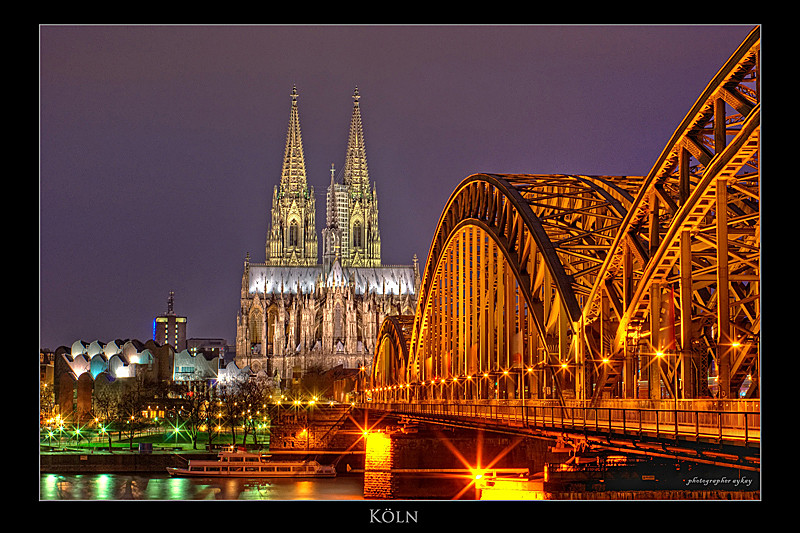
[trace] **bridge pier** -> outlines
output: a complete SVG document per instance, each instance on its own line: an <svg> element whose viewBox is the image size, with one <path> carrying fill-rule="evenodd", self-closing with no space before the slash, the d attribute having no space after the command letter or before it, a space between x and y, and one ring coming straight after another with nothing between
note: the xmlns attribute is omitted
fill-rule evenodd
<svg viewBox="0 0 800 533"><path fill-rule="evenodd" d="M365 443L364 496L371 499L471 499L476 497L476 473L483 469L501 472L524 471L531 473L542 473L547 461L552 459L551 448L555 443L555 439L505 435L481 430L440 426L434 424L404 423L398 419L386 419L368 433Z"/></svg>

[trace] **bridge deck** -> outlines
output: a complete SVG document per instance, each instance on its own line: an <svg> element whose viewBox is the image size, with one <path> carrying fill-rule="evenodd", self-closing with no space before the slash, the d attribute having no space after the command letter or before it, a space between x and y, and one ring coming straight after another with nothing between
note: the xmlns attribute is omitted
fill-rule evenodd
<svg viewBox="0 0 800 533"><path fill-rule="evenodd" d="M498 427L520 428L577 432L588 434L656 439L667 442L684 441L723 444L757 449L760 445L760 411L726 410L654 409L648 408L568 405L564 406L528 401L506 402L487 400L454 400L410 403L394 402L370 402L364 407L389 411L398 414L415 415L454 421L458 420Z"/></svg>

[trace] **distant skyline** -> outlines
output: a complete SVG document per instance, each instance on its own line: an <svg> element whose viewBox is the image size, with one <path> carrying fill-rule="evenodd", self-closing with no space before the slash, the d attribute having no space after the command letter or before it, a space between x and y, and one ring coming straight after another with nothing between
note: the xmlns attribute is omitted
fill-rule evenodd
<svg viewBox="0 0 800 533"><path fill-rule="evenodd" d="M338 175L344 162L354 88L358 86L370 176L378 192L383 264L410 264L415 253L422 272L434 229L448 196L463 179L475 173L646 175L698 96L755 25L683 26L512 26L40 26L40 346L52 349L80 340L151 339L153 317L166 311L169 291L175 291L175 313L187 317L187 337L223 338L233 344L243 262L248 252L253 262L263 262L273 189L279 180L293 89L296 85L308 181L316 189L318 241L325 218L325 193L333 163Z"/></svg>

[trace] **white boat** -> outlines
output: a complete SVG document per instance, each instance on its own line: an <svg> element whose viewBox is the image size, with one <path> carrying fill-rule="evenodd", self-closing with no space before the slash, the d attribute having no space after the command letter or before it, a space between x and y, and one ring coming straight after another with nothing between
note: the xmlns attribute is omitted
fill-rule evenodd
<svg viewBox="0 0 800 533"><path fill-rule="evenodd" d="M220 453L217 460L189 460L189 464L185 467L167 467L168 474L178 477L275 477L304 478L335 477L336 471L334 465L323 465L314 460L299 460L277 461L270 460L268 455L228 448Z"/></svg>

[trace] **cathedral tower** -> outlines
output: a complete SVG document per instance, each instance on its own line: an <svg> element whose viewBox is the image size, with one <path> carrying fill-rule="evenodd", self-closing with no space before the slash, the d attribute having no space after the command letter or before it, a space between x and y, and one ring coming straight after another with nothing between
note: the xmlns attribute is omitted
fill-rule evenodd
<svg viewBox="0 0 800 533"><path fill-rule="evenodd" d="M381 245L378 221L377 195L374 184L370 184L361 114L359 102L360 96L357 87L353 95L354 104L349 133L342 183L341 187L332 180L328 195L338 199L336 218L339 234L339 248L342 265L348 267L375 267L381 265Z"/></svg>
<svg viewBox="0 0 800 533"><path fill-rule="evenodd" d="M317 240L314 226L315 212L314 191L307 183L297 103L297 90L293 87L291 112L280 183L274 187L271 222L266 241L266 259L264 263L251 262L249 252L245 259L237 320L236 363L239 368L249 367L252 374L276 379L284 386L291 386L293 377L311 369L352 368L369 367L377 347L379 327L387 315L414 314L419 277L415 258L413 265L382 265L376 189L369 179L358 89L353 92L353 108L345 160L338 179L332 164L327 197L325 226L322 230L322 261L317 264Z"/></svg>
<svg viewBox="0 0 800 533"><path fill-rule="evenodd" d="M295 86L291 92L292 102L280 183L274 187L271 217L271 227L266 238L266 256L267 264L281 266L308 266L317 264L317 242L315 222L315 207L314 188L307 185L306 172L297 101L299 97Z"/></svg>
<svg viewBox="0 0 800 533"><path fill-rule="evenodd" d="M327 192L327 206L326 227L322 229L323 245L323 272L329 272L333 264L337 259L341 260L343 252L346 254L348 240L347 235L349 215L349 205L347 189L344 185L335 181L335 169L332 163L331 168L331 180Z"/></svg>

